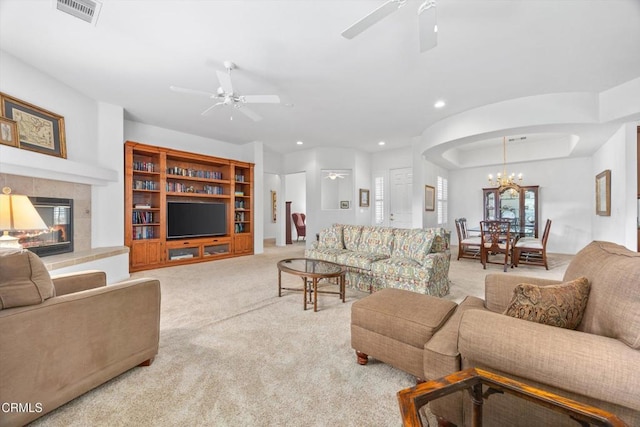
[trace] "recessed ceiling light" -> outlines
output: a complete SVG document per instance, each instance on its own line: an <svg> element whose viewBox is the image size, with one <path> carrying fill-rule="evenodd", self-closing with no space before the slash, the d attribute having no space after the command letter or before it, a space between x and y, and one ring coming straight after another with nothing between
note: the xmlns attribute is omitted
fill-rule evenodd
<svg viewBox="0 0 640 427"><path fill-rule="evenodd" d="M438 100L434 105L435 108L441 108L445 106L446 105L444 101L442 100Z"/></svg>
<svg viewBox="0 0 640 427"><path fill-rule="evenodd" d="M296 144L299 145L303 145L303 141L297 141Z"/></svg>
<svg viewBox="0 0 640 427"><path fill-rule="evenodd" d="M378 143L379 146L384 146L385 144L385 142L383 141L381 141L379 142Z"/></svg>

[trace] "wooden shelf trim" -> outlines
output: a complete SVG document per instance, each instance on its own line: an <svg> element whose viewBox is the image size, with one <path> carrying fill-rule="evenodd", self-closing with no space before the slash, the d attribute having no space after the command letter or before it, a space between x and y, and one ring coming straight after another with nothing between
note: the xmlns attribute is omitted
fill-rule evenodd
<svg viewBox="0 0 640 427"><path fill-rule="evenodd" d="M130 248L130 272L176 264L198 262L253 253L253 205L254 165L250 163L128 141L125 144L125 244ZM214 200L227 205L227 235L201 238L166 239L166 205L168 201L183 201ZM149 218L154 222L138 223L140 216ZM188 191L168 191L174 186ZM242 213L242 220L235 221L235 215ZM137 186L152 187L156 189L133 188ZM235 191L244 193L236 196ZM216 193L206 191L222 191Z"/></svg>

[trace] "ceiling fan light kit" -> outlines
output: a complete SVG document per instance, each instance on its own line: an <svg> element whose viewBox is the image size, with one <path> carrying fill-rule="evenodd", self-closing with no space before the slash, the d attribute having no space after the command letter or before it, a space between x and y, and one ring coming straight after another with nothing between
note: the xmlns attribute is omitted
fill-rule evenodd
<svg viewBox="0 0 640 427"><path fill-rule="evenodd" d="M238 110L251 119L257 122L263 120L260 115L246 107L244 104L259 103L267 103L276 104L280 103L280 98L276 95L242 95L235 93L231 80L231 71L237 68L235 63L228 61L224 61L223 64L228 73L216 71L218 79L220 85L215 93L192 89L170 86L170 90L177 92L184 93L207 96L216 102L201 113L202 116L206 115L217 106L231 106ZM233 120L232 115L230 120Z"/></svg>
<svg viewBox="0 0 640 427"><path fill-rule="evenodd" d="M417 11L420 48L420 52L424 52L437 46L437 33L436 4L436 0L427 0L420 5ZM407 0L387 0L387 1L343 31L341 35L348 39L352 39L386 17L390 15L397 10L407 4Z"/></svg>

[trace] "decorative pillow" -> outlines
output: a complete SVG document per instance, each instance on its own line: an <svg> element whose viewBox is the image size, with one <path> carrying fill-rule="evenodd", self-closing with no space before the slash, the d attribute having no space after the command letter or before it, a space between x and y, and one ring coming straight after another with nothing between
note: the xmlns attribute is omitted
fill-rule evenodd
<svg viewBox="0 0 640 427"><path fill-rule="evenodd" d="M391 256L393 239L394 238L393 229L386 227L364 226L362 230L360 239L358 245L357 252L383 255L387 257Z"/></svg>
<svg viewBox="0 0 640 427"><path fill-rule="evenodd" d="M543 286L523 283L515 286L513 297L504 314L518 318L548 325L571 329L577 328L581 321L588 299L590 288L590 283L586 277L581 277L572 281L557 285Z"/></svg>
<svg viewBox="0 0 640 427"><path fill-rule="evenodd" d="M414 260L423 265L427 260L434 239L434 235L430 230L416 229L396 229L394 233L394 245L392 255L395 258L409 258Z"/></svg>
<svg viewBox="0 0 640 427"><path fill-rule="evenodd" d="M0 309L38 304L49 298L55 296L55 289L48 272L41 259L32 252L25 250L0 250Z"/></svg>
<svg viewBox="0 0 640 427"><path fill-rule="evenodd" d="M435 253L445 252L449 248L450 236L450 232L443 228L434 228L434 237L430 252Z"/></svg>
<svg viewBox="0 0 640 427"><path fill-rule="evenodd" d="M320 231L318 248L340 249L344 249L343 237L342 226L336 225Z"/></svg>
<svg viewBox="0 0 640 427"><path fill-rule="evenodd" d="M345 249L352 251L357 251L358 245L362 232L363 226L353 225L343 225L343 237L344 245Z"/></svg>

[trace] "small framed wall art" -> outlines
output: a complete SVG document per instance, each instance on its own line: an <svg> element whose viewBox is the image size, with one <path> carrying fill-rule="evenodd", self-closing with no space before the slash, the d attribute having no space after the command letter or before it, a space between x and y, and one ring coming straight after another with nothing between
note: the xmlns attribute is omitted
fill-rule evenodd
<svg viewBox="0 0 640 427"><path fill-rule="evenodd" d="M15 147L19 147L18 138L17 122L0 116L0 143L6 145Z"/></svg>
<svg viewBox="0 0 640 427"><path fill-rule="evenodd" d="M349 209L350 207L350 202L348 201L340 201L340 209Z"/></svg>
<svg viewBox="0 0 640 427"><path fill-rule="evenodd" d="M595 184L596 184L595 192L596 196L596 215L603 216L611 216L611 170L605 170L596 176Z"/></svg>
<svg viewBox="0 0 640 427"><path fill-rule="evenodd" d="M425 211L435 211L435 187L427 185L425 185Z"/></svg>
<svg viewBox="0 0 640 427"><path fill-rule="evenodd" d="M271 190L271 222L274 223L277 221L277 194L275 190Z"/></svg>
<svg viewBox="0 0 640 427"><path fill-rule="evenodd" d="M17 123L18 133L19 147L25 149L62 158L66 158L66 148L64 118L59 115L0 92L0 99L2 114L5 118L11 119Z"/></svg>
<svg viewBox="0 0 640 427"><path fill-rule="evenodd" d="M360 189L359 192L359 206L362 207L369 207L369 201L370 191L367 189Z"/></svg>

